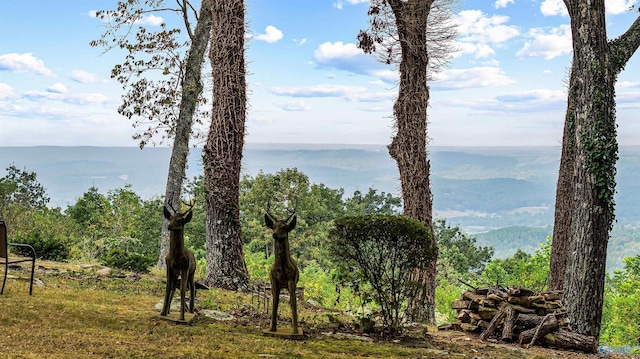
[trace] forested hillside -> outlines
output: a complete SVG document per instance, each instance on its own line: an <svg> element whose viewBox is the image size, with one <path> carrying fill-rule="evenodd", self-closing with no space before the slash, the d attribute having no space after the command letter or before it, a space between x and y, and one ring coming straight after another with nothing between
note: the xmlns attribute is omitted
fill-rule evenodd
<svg viewBox="0 0 640 359"><path fill-rule="evenodd" d="M465 232L478 235L478 242L496 247L496 256L500 258L513 254L517 248L530 252L546 239L553 221L553 210L559 158L559 148L547 147L542 148L436 147L431 150L432 175L435 215L461 227ZM49 206L64 208L74 203L93 185L102 194L127 185L144 200L163 194L170 151L166 148L84 147L0 147L0 177L9 165L35 172L50 198ZM342 189L347 196L358 190L365 193L369 188L399 196L399 181L396 167L384 146L290 145L248 145L245 150L243 161L243 174L255 176L260 172L274 173L284 168L296 168L308 176L310 181L336 189ZM640 147L622 147L618 164L616 206L617 221L609 248L609 268L620 268L626 250L637 254L635 246L640 220L640 183L635 179L640 171ZM193 178L202 173L200 149L191 149L187 178Z"/></svg>
<svg viewBox="0 0 640 359"><path fill-rule="evenodd" d="M264 225L264 213L267 208L278 217L283 217L294 207L298 217L297 225L291 236L291 251L300 268L300 285L305 287L305 301L323 308L348 312L356 318L380 315L385 305L374 292L377 287L360 277L355 277L338 255L344 252L334 246L337 236L330 234L335 225L343 217L381 216L382 223L401 211L401 200L397 196L371 188L366 191L347 193L342 189L312 182L307 175L296 169L286 169L271 173L259 172L256 176L245 175L240 182L240 207L244 258L250 275L252 286L269 281L268 271L274 260L270 230ZM6 176L0 177L0 216L7 224L11 241L32 244L39 258L64 262L97 263L123 271L148 272L158 259L163 202L159 196L146 199L137 194L130 185L108 190L105 195L95 186L89 187L74 203L63 207L48 207L49 198L36 173L9 165ZM520 285L537 290L545 289L550 249L546 234L549 228L511 227L480 235L480 240L450 222L438 218L433 224L439 251L436 296L437 317L440 322L452 320L451 304L468 285L499 285L505 287ZM610 263L618 263L621 270L611 274L605 299L603 342L615 344L634 344L639 332L632 330L622 331L628 314L635 306L637 294L628 292L628 288L635 288L637 273L637 228L627 224L618 231L624 242L611 241ZM194 252L198 265L197 277L202 278L206 264L204 193L202 175L188 182L184 198L189 201L195 201L192 220L185 229L185 244ZM405 249L398 252L408 256L413 252ZM503 258L493 257L494 253L505 253ZM389 327L398 329L397 322ZM365 224L375 219L364 219Z"/></svg>

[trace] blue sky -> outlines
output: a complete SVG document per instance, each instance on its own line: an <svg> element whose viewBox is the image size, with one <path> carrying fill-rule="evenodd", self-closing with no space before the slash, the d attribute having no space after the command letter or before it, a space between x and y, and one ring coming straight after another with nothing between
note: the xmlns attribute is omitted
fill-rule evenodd
<svg viewBox="0 0 640 359"><path fill-rule="evenodd" d="M247 0L248 37L246 56L248 68L249 109L247 121L247 143L388 144L393 134L391 115L397 89L394 70L355 48L357 32L367 26L368 0ZM438 80L431 83L428 134L434 146L475 146L560 145L566 102L566 82L571 53L569 21L562 0L460 0L454 19L460 26L459 49L449 67L437 75ZM100 38L103 28L93 14L98 10L115 8L116 1L96 0L3 0L0 14L0 146L63 145L134 146L132 122L116 113L123 90L117 82L109 77L112 66L123 61L123 54L115 51L103 54L101 49L89 47L89 41ZM619 140L622 145L640 145L640 122L635 120L640 109L640 55L636 54L619 77L617 88ZM624 32L639 13L628 10L637 0L607 0L608 37L613 38ZM175 15L167 12L142 20L151 28L161 23L178 24Z"/></svg>

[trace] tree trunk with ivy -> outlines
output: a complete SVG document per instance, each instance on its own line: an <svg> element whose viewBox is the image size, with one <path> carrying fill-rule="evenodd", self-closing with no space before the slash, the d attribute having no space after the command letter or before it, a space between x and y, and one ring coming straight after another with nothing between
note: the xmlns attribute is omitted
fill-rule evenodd
<svg viewBox="0 0 640 359"><path fill-rule="evenodd" d="M239 216L239 188L242 154L244 142L246 111L246 77L244 53L245 19L244 2L239 0L215 1L209 0L213 17L210 50L210 60L212 65L213 93L212 119L208 137L204 150L204 162L206 197L206 258L207 262L205 283L211 286L232 290L246 290L248 286L248 273L244 259Z"/></svg>
<svg viewBox="0 0 640 359"><path fill-rule="evenodd" d="M429 97L429 90L427 84L427 68L428 64L427 43L427 18L434 0L416 0L404 1L396 0L388 2L394 14L401 46L401 61L399 65L400 79L398 97L394 105L394 113L396 133L388 147L390 155L397 163L399 169L404 207L404 214L425 224L430 230L432 244L435 248L435 239L432 223L432 198L430 186L430 165L427 159L427 108ZM435 311L436 261L435 257L425 268L417 268L411 276L418 283L410 297L406 313L409 320L422 322L435 323Z"/></svg>
<svg viewBox="0 0 640 359"><path fill-rule="evenodd" d="M198 20L185 66L182 84L182 93L178 118L175 130L175 134L169 166L165 195L165 204L179 211L182 187L185 176L189 149L189 142L192 131L194 113L203 89L203 84L201 78L202 67L211 32L211 12L207 2L202 2ZM166 268L165 258L169 250L169 240L168 219L163 219L159 259L156 267L162 270Z"/></svg>
<svg viewBox="0 0 640 359"><path fill-rule="evenodd" d="M571 170L561 171L560 175L570 175L572 179L572 189L561 202L571 203L571 221L561 222L568 226L568 252L564 274L564 299L574 331L581 334L599 337L602 312L607 245L614 218L615 166L618 156L618 147L616 135L614 86L618 75L640 44L640 19L636 20L626 33L617 39L607 42L604 0L586 2L578 0L564 0L570 16L573 41L573 59L569 92L569 104L566 119L567 138L563 142L572 155L564 159L572 163Z"/></svg>

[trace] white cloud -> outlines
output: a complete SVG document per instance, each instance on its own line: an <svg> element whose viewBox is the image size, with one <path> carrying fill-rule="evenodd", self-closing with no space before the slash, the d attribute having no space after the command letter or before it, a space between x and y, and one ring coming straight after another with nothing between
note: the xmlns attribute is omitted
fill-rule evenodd
<svg viewBox="0 0 640 359"><path fill-rule="evenodd" d="M317 66L322 68L337 69L351 72L356 74L378 76L388 73L384 71L389 68L376 61L375 57L366 54L353 43L333 42L325 42L315 50L314 55L317 62Z"/></svg>
<svg viewBox="0 0 640 359"><path fill-rule="evenodd" d="M567 10L563 0L544 0L541 4L540 9L541 13L546 16L556 16L554 15L568 16Z"/></svg>
<svg viewBox="0 0 640 359"><path fill-rule="evenodd" d="M52 93L63 94L67 93L69 91L68 90L64 84L58 82L51 86L47 87L47 91Z"/></svg>
<svg viewBox="0 0 640 359"><path fill-rule="evenodd" d="M96 93L91 93L87 94L76 94L69 96L64 99L65 102L78 105L95 104L106 104L110 102L110 98L102 94Z"/></svg>
<svg viewBox="0 0 640 359"><path fill-rule="evenodd" d="M59 101L69 104L78 105L97 104L101 105L110 103L111 102L110 98L102 94L97 93L77 94L67 93L66 87L61 84L56 84L47 88L47 91L26 91L22 94L24 98L34 102L38 103L44 100Z"/></svg>
<svg viewBox="0 0 640 359"><path fill-rule="evenodd" d="M565 90L559 90L539 89L537 90L516 92L505 95L501 95L496 97L497 100L503 103L525 103L529 102L556 103L565 103L567 99Z"/></svg>
<svg viewBox="0 0 640 359"><path fill-rule="evenodd" d="M71 79L76 82L81 83L107 83L108 81L109 80L99 78L97 75L81 70L73 70L71 74Z"/></svg>
<svg viewBox="0 0 640 359"><path fill-rule="evenodd" d="M338 9L342 9L344 4L344 2L348 3L352 5L355 5L363 3L369 3L369 0L348 0L342 1L344 0L339 0L335 2L334 2L333 6Z"/></svg>
<svg viewBox="0 0 640 359"><path fill-rule="evenodd" d="M458 25L460 36L455 45L460 50L453 56L458 57L468 53L476 58L486 58L495 55L495 51L493 46L497 46L519 35L521 31L515 26L507 25L509 17L495 15L491 17L479 10L465 10L457 14L453 21Z"/></svg>
<svg viewBox="0 0 640 359"><path fill-rule="evenodd" d="M343 58L352 58L365 55L363 51L357 47L354 43L349 43L345 44L340 41L335 43L327 42L323 43L316 49L314 53L315 57L318 62L329 62L336 59Z"/></svg>
<svg viewBox="0 0 640 359"><path fill-rule="evenodd" d="M431 87L438 90L457 89L480 87L488 87L509 85L516 81L510 78L500 69L496 67L476 67L465 69L446 69L441 72L433 75L436 81L431 83Z"/></svg>
<svg viewBox="0 0 640 359"><path fill-rule="evenodd" d="M537 90L509 93L491 98L453 100L447 101L446 106L464 107L478 111L489 112L504 112L524 114L536 112L555 111L561 111L565 109L567 96L566 92L562 90L539 89Z"/></svg>
<svg viewBox="0 0 640 359"><path fill-rule="evenodd" d="M54 75L50 69L46 68L43 61L36 58L30 53L19 54L15 53L7 53L9 54L0 55L0 71L7 71L19 73L23 73L32 72L47 77L53 77Z"/></svg>
<svg viewBox="0 0 640 359"><path fill-rule="evenodd" d="M476 44L467 42L456 42L454 46L460 50L452 54L455 58L461 56L465 54L469 54L474 56L474 58L487 58L495 54L495 50L491 47L489 45L480 43Z"/></svg>
<svg viewBox="0 0 640 359"><path fill-rule="evenodd" d="M510 3L514 3L515 0L496 0L495 5L494 3L495 8L504 8Z"/></svg>
<svg viewBox="0 0 640 359"><path fill-rule="evenodd" d="M135 24L140 25L144 25L157 26L161 25L164 21L162 17L156 16L152 14L145 16L135 21Z"/></svg>
<svg viewBox="0 0 640 359"><path fill-rule="evenodd" d="M490 17L479 10L466 10L458 13L455 20L459 27L458 29L461 36L461 41L466 42L495 43L501 43L519 35L520 32L516 26L505 25L509 20L509 16L501 16L495 15Z"/></svg>
<svg viewBox="0 0 640 359"><path fill-rule="evenodd" d="M303 38L299 40L295 39L292 40L299 46L303 45L307 42L307 38Z"/></svg>
<svg viewBox="0 0 640 359"><path fill-rule="evenodd" d="M9 85L4 83L0 83L0 100L4 100L17 97L13 87Z"/></svg>
<svg viewBox="0 0 640 359"><path fill-rule="evenodd" d="M280 107L282 110L287 111L308 111L312 108L303 101L288 101L290 102L277 103L276 106Z"/></svg>
<svg viewBox="0 0 640 359"><path fill-rule="evenodd" d="M352 94L346 98L350 101L371 103L379 102L392 101L397 98L397 91L387 91L383 92L378 92L356 93ZM375 109L371 109L371 111L380 111L381 107ZM392 109L388 106L383 108L388 111Z"/></svg>
<svg viewBox="0 0 640 359"><path fill-rule="evenodd" d="M616 103L618 108L624 108L626 109L631 108L635 109L640 107L640 92L628 92L626 93L621 93L616 95Z"/></svg>
<svg viewBox="0 0 640 359"><path fill-rule="evenodd" d="M271 92L277 95L295 97L346 97L358 93L362 93L366 91L367 88L355 86L348 86L328 84L324 84L322 85L284 88L280 87L271 87Z"/></svg>
<svg viewBox="0 0 640 359"><path fill-rule="evenodd" d="M545 33L545 30L538 28L531 29L528 35L534 39L525 43L522 49L515 54L520 57L542 57L548 60L563 55L572 53L572 38L570 26L566 24L550 30L551 31Z"/></svg>
<svg viewBox="0 0 640 359"><path fill-rule="evenodd" d="M637 0L605 0L605 6L607 13L616 15L628 12L630 8L636 4Z"/></svg>
<svg viewBox="0 0 640 359"><path fill-rule="evenodd" d="M270 25L265 28L265 32L266 33L255 36L256 41L257 40L264 41L268 43L274 43L282 39L283 38L283 34L280 30L273 26Z"/></svg>
<svg viewBox="0 0 640 359"><path fill-rule="evenodd" d="M617 86L621 88L631 88L640 87L640 82L621 81L617 83Z"/></svg>
<svg viewBox="0 0 640 359"><path fill-rule="evenodd" d="M389 83L394 83L398 81L399 81L399 72L395 70L390 69L386 68L388 69L375 70L371 71L370 74L377 77L388 84Z"/></svg>
<svg viewBox="0 0 640 359"><path fill-rule="evenodd" d="M36 102L47 99L52 100L61 100L65 97L62 94L53 92L45 91L26 91L23 93L23 97L29 100Z"/></svg>
<svg viewBox="0 0 640 359"><path fill-rule="evenodd" d="M284 88L280 87L273 87L269 90L275 94L281 96L287 96L297 98L330 98L328 97L342 98L347 101L360 102L382 102L392 100L396 97L396 91L369 92L365 87L327 84L313 86L295 87Z"/></svg>

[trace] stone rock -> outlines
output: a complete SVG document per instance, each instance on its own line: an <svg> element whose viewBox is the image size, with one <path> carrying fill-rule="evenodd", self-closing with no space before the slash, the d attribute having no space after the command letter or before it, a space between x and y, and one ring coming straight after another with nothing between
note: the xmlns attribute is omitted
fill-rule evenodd
<svg viewBox="0 0 640 359"><path fill-rule="evenodd" d="M111 273L111 268L107 267L104 267L96 271L96 274L99 276L109 276Z"/></svg>
<svg viewBox="0 0 640 359"><path fill-rule="evenodd" d="M321 334L324 335L339 339L357 340L365 342L371 342L375 341L373 339L369 337L346 333L339 333L325 332Z"/></svg>
<svg viewBox="0 0 640 359"><path fill-rule="evenodd" d="M232 321L236 319L234 316L224 312L217 311L205 309L201 311L202 314L207 317L220 321Z"/></svg>
<svg viewBox="0 0 640 359"><path fill-rule="evenodd" d="M175 292L170 307L171 312L180 310L180 297L179 292ZM160 301L156 303L155 308L160 311L162 310L164 303L164 299L161 299ZM188 310L189 303L190 301L188 296L186 297L185 298L185 303L187 307L186 309ZM196 298L194 306L195 305L197 308L197 303L200 301Z"/></svg>

